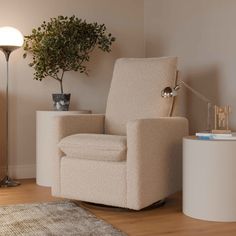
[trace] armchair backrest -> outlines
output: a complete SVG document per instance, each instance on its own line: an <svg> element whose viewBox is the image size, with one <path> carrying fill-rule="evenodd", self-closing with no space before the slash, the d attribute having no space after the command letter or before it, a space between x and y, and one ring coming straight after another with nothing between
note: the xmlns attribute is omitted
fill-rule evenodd
<svg viewBox="0 0 236 236"><path fill-rule="evenodd" d="M115 64L111 86L107 102L105 122L105 133L109 134L126 135L126 127L127 121L142 118L155 118L168 116L172 103L173 99L163 99L161 96L161 90L166 87L174 85L177 68L177 57L164 57L160 58L127 58L118 59Z"/></svg>

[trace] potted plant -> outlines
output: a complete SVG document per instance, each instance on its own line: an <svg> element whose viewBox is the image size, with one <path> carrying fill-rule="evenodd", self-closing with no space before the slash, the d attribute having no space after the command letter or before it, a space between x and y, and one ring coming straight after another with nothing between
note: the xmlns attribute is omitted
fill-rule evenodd
<svg viewBox="0 0 236 236"><path fill-rule="evenodd" d="M24 54L23 56L25 59L28 53L32 54L32 62L28 65L34 68L34 79L41 81L43 78L53 78L60 84L60 94L53 94L54 108L56 110L68 110L69 108L70 94L65 94L63 88L64 74L68 71L78 71L87 74L88 72L86 64L89 61L91 53L96 47L105 52L111 52L111 46L115 39L111 34L106 32L106 27L104 24L92 23L88 23L84 20L78 18L74 16L69 17L59 16L56 18L51 18L49 22L43 22L38 28L34 28L31 34L24 37L25 38L24 45Z"/></svg>

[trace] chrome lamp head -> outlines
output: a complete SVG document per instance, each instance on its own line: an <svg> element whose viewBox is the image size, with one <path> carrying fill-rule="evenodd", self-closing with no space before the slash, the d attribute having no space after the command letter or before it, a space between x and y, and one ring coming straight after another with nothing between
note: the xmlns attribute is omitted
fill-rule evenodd
<svg viewBox="0 0 236 236"><path fill-rule="evenodd" d="M180 88L177 84L177 86L173 88L169 87L165 87L161 92L161 96L164 98L168 98L177 96L177 90Z"/></svg>

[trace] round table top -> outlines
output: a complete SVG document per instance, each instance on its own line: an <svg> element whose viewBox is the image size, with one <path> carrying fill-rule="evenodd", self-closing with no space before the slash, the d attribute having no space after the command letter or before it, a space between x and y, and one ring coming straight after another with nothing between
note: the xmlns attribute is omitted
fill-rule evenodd
<svg viewBox="0 0 236 236"><path fill-rule="evenodd" d="M90 110L77 110L73 111L71 110L67 111L63 111L47 110L38 110L35 112L40 113L44 113L59 114L71 114L69 113L74 114L72 113L77 114L75 113L82 114L89 114L93 112Z"/></svg>
<svg viewBox="0 0 236 236"><path fill-rule="evenodd" d="M196 136L194 135L190 135L192 136L185 136L183 139L195 141L204 142L228 142L226 141L231 142L236 142L236 136L235 139L200 139Z"/></svg>

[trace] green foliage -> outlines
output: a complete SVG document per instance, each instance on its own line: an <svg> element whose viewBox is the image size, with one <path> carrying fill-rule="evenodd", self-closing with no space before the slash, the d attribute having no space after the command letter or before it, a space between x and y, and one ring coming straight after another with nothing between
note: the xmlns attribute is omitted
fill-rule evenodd
<svg viewBox="0 0 236 236"><path fill-rule="evenodd" d="M84 20L79 19L73 15L70 17L59 16L56 18L51 18L49 22L43 22L40 27L33 29L31 35L25 36L24 47L25 52L23 56L25 59L28 53L32 54L33 58L29 66L33 67L35 71L34 75L34 79L42 81L41 80L48 76L51 77L59 82L61 87L61 93L63 93L63 79L65 71L78 71L81 73L87 73L87 68L85 63L89 61L90 57L90 54L96 47L105 52L111 52L111 46L115 39L111 34L106 32L106 27L104 24L92 23L88 23Z"/></svg>

